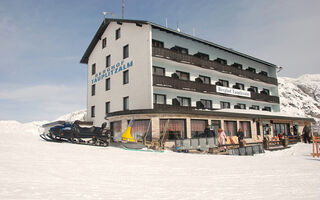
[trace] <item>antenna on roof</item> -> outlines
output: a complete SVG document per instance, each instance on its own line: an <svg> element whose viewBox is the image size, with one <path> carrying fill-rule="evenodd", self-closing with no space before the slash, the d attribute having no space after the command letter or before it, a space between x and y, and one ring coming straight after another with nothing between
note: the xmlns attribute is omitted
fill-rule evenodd
<svg viewBox="0 0 320 200"><path fill-rule="evenodd" d="M168 27L168 22L166 17L165 19L165 25L167 29Z"/></svg>
<svg viewBox="0 0 320 200"><path fill-rule="evenodd" d="M193 36L195 36L195 28L193 28Z"/></svg>
<svg viewBox="0 0 320 200"><path fill-rule="evenodd" d="M124 10L125 4L125 0L122 0L122 19L124 19Z"/></svg>

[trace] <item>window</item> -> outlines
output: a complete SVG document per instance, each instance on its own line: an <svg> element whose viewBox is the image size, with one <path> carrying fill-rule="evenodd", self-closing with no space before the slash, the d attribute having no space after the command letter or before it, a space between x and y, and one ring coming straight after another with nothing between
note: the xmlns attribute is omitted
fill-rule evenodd
<svg viewBox="0 0 320 200"><path fill-rule="evenodd" d="M106 102L105 105L105 114L111 113L110 112L110 102Z"/></svg>
<svg viewBox="0 0 320 200"><path fill-rule="evenodd" d="M237 128L237 122L235 121L224 121L224 131L227 136L236 136Z"/></svg>
<svg viewBox="0 0 320 200"><path fill-rule="evenodd" d="M199 52L195 54L194 55L194 56L200 58L200 59L209 60L209 55L208 54L204 54L204 53Z"/></svg>
<svg viewBox="0 0 320 200"><path fill-rule="evenodd" d="M261 135L260 128L260 123L258 122L256 122L256 125L257 135Z"/></svg>
<svg viewBox="0 0 320 200"><path fill-rule="evenodd" d="M160 135L161 139L165 134L168 138L168 140L170 140L183 139L187 137L186 134L186 122L185 120L177 119L160 119Z"/></svg>
<svg viewBox="0 0 320 200"><path fill-rule="evenodd" d="M238 69L242 70L242 68L243 68L241 64L237 63L233 63L235 64L230 65Z"/></svg>
<svg viewBox="0 0 320 200"><path fill-rule="evenodd" d="M92 74L93 76L96 72L96 64L94 64L96 63L92 64Z"/></svg>
<svg viewBox="0 0 320 200"><path fill-rule="evenodd" d="M106 91L110 90L110 78L107 78L106 81L105 89Z"/></svg>
<svg viewBox="0 0 320 200"><path fill-rule="evenodd" d="M191 138L196 138L205 136L204 133L204 128L205 130L207 123L208 125L208 121L206 120L199 120L191 119Z"/></svg>
<svg viewBox="0 0 320 200"><path fill-rule="evenodd" d="M204 84L210 84L211 82L210 77L199 75L199 77L202 81Z"/></svg>
<svg viewBox="0 0 320 200"><path fill-rule="evenodd" d="M247 70L250 71L254 73L256 73L256 69L252 68L253 67L248 67Z"/></svg>
<svg viewBox="0 0 320 200"><path fill-rule="evenodd" d="M123 110L129 110L129 97L124 97L123 100Z"/></svg>
<svg viewBox="0 0 320 200"><path fill-rule="evenodd" d="M106 47L106 42L107 42L105 37L102 41L102 49Z"/></svg>
<svg viewBox="0 0 320 200"><path fill-rule="evenodd" d="M227 65L227 60L219 58L218 58L213 61L215 61L223 65Z"/></svg>
<svg viewBox="0 0 320 200"><path fill-rule="evenodd" d="M130 57L129 56L129 45L127 45L123 47L123 59Z"/></svg>
<svg viewBox="0 0 320 200"><path fill-rule="evenodd" d="M261 110L266 111L267 111L271 112L271 107L265 107Z"/></svg>
<svg viewBox="0 0 320 200"><path fill-rule="evenodd" d="M135 138L135 139L139 141L143 141L145 138L147 141L151 141L152 139L152 133L151 126L152 128L151 120L149 119L140 119L138 120L134 120L132 126L131 133ZM128 122L129 124L129 121Z"/></svg>
<svg viewBox="0 0 320 200"><path fill-rule="evenodd" d="M244 104L238 103L235 108L237 107L239 109L246 109L246 105Z"/></svg>
<svg viewBox="0 0 320 200"><path fill-rule="evenodd" d="M186 72L176 71L176 72L179 77L179 79L184 80L190 80L190 74Z"/></svg>
<svg viewBox="0 0 320 200"><path fill-rule="evenodd" d="M237 88L241 90L244 90L244 84L238 83L236 83Z"/></svg>
<svg viewBox="0 0 320 200"><path fill-rule="evenodd" d="M120 28L118 28L115 33L115 38L116 40L120 38L121 34L120 32Z"/></svg>
<svg viewBox="0 0 320 200"><path fill-rule="evenodd" d="M230 102L225 102L221 101L220 104L220 108L223 109L230 109Z"/></svg>
<svg viewBox="0 0 320 200"><path fill-rule="evenodd" d="M91 117L95 117L95 106L91 106Z"/></svg>
<svg viewBox="0 0 320 200"><path fill-rule="evenodd" d="M273 130L274 136L278 136L279 132L282 135L288 135L290 130L290 124L286 123L273 123L272 126L273 126Z"/></svg>
<svg viewBox="0 0 320 200"><path fill-rule="evenodd" d="M91 91L91 95L94 96L95 96L95 85L96 84L92 85Z"/></svg>
<svg viewBox="0 0 320 200"><path fill-rule="evenodd" d="M164 43L161 41L156 40L152 40L152 46L155 47L164 48Z"/></svg>
<svg viewBox="0 0 320 200"><path fill-rule="evenodd" d="M225 87L229 87L229 82L226 80L219 79L219 81L222 85L221 86Z"/></svg>
<svg viewBox="0 0 320 200"><path fill-rule="evenodd" d="M156 104L166 104L166 95L158 94L154 94L153 97L153 102Z"/></svg>
<svg viewBox="0 0 320 200"><path fill-rule="evenodd" d="M181 47L177 46L175 46L170 49L172 50L179 53L184 54L188 54L188 49L186 48Z"/></svg>
<svg viewBox="0 0 320 200"><path fill-rule="evenodd" d="M123 84L128 84L129 82L129 70L127 70L123 72Z"/></svg>
<svg viewBox="0 0 320 200"><path fill-rule="evenodd" d="M262 90L264 94L270 95L270 91L268 89L264 89Z"/></svg>
<svg viewBox="0 0 320 200"><path fill-rule="evenodd" d="M107 55L109 56L106 56L106 67L109 67L111 64L111 55Z"/></svg>
<svg viewBox="0 0 320 200"><path fill-rule="evenodd" d="M244 138L250 138L252 137L251 132L251 123L248 121L240 121L239 124L242 129L244 133Z"/></svg>
<svg viewBox="0 0 320 200"><path fill-rule="evenodd" d="M191 98L181 97L177 97L178 100L180 104L180 106L184 106L189 107L191 106Z"/></svg>
<svg viewBox="0 0 320 200"><path fill-rule="evenodd" d="M157 67L158 66L153 66L153 75L165 76L165 68Z"/></svg>
<svg viewBox="0 0 320 200"><path fill-rule="evenodd" d="M250 91L257 93L258 93L258 88L254 86L251 86L250 89Z"/></svg>
<svg viewBox="0 0 320 200"><path fill-rule="evenodd" d="M213 101L209 100L202 99L200 100L201 102L204 106L204 108L208 109L212 109L212 102Z"/></svg>
<svg viewBox="0 0 320 200"><path fill-rule="evenodd" d="M250 108L250 109L255 110L259 110L260 109L258 105L252 105Z"/></svg>

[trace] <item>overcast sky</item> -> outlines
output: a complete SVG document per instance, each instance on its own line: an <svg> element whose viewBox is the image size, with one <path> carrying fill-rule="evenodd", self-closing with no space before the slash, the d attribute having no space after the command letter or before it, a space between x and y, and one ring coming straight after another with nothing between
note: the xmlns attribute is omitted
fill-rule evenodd
<svg viewBox="0 0 320 200"><path fill-rule="evenodd" d="M115 12L116 17L121 18L121 0L17 0L0 0L0 120L17 120L23 122L35 120L53 120L63 114L86 108L86 65L80 64L80 60L103 19L103 11ZM267 0L141 0L126 0L125 18L147 20L164 26L167 17L169 27L176 29L177 22L182 32L192 34L194 28L197 37L222 45L278 65L284 68L277 76L298 77L304 74L319 74L320 30L320 0Z"/></svg>

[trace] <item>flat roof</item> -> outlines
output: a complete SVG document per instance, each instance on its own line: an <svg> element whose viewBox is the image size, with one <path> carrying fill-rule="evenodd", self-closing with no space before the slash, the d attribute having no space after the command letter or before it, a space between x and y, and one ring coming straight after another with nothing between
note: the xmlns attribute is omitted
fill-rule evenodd
<svg viewBox="0 0 320 200"><path fill-rule="evenodd" d="M248 59L268 66L273 67L277 67L277 65L267 62L262 60L243 53L234 50L214 43L195 37L185 33L179 32L175 30L144 20L138 20L122 19L106 18L102 23L97 31L95 35L80 61L80 63L87 64L88 64L88 59L93 50L97 43L101 38L100 38L110 23L114 21L117 22L131 23L148 24L155 28L183 37L189 39L208 45L219 49Z"/></svg>

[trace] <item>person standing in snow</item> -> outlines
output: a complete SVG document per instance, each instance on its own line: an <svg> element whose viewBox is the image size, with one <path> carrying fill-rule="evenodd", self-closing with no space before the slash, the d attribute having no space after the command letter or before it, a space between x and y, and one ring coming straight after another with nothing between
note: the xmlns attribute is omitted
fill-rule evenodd
<svg viewBox="0 0 320 200"><path fill-rule="evenodd" d="M306 124L303 129L303 134L304 142L307 143L311 143L310 133L310 129Z"/></svg>
<svg viewBox="0 0 320 200"><path fill-rule="evenodd" d="M227 138L225 132L224 133L223 129L219 128L218 131L218 137L220 146L222 145L226 145L225 144L227 140ZM221 148L219 149L221 150L225 150L226 148L225 146Z"/></svg>
<svg viewBox="0 0 320 200"><path fill-rule="evenodd" d="M208 124L204 130L204 135L207 137L212 137L211 131L209 126Z"/></svg>
<svg viewBox="0 0 320 200"><path fill-rule="evenodd" d="M244 133L242 129L243 128L239 128L237 132L238 142L239 143L239 147L244 147L245 145L245 143L243 139L244 139Z"/></svg>

